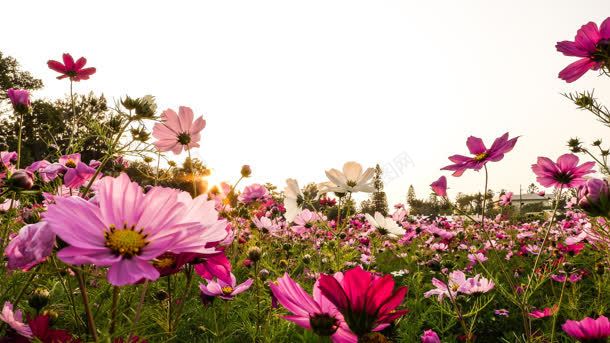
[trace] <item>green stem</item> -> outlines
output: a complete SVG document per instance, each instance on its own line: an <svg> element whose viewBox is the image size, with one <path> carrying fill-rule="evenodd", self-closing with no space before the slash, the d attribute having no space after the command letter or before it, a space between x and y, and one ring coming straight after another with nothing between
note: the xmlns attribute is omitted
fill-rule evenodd
<svg viewBox="0 0 610 343"><path fill-rule="evenodd" d="M173 327L175 329L179 321L186 302L189 296L193 278L194 270L193 272L193 267L189 265L184 270L186 277L187 282L186 283L185 289L181 297L177 306L176 311L174 315L175 319Z"/></svg>
<svg viewBox="0 0 610 343"><path fill-rule="evenodd" d="M72 270L76 276L79 286L87 319L87 322L90 333L94 342L98 342L97 330L95 324L91 310L86 286L84 277L78 269L74 268Z"/></svg>
<svg viewBox="0 0 610 343"><path fill-rule="evenodd" d="M191 157L191 153L190 148L187 147L187 152L188 158L190 162L191 176L192 180L193 194L193 198L196 198L198 193L197 186L196 177L195 172L193 159Z"/></svg>
<svg viewBox="0 0 610 343"><path fill-rule="evenodd" d="M30 276L26 282L25 282L17 296L13 303L14 306L18 306L18 304L25 293L26 290L36 276L37 274L36 270L34 271L32 271Z"/></svg>
<svg viewBox="0 0 610 343"><path fill-rule="evenodd" d="M21 157L22 143L22 135L24 111L19 111L19 120L17 148L17 154L16 169L20 168Z"/></svg>
<svg viewBox="0 0 610 343"><path fill-rule="evenodd" d="M118 310L118 306L120 294L120 289L118 286L114 286L113 289L112 301L111 310L111 320L110 325L109 332L111 335L115 332L116 322L116 318Z"/></svg>

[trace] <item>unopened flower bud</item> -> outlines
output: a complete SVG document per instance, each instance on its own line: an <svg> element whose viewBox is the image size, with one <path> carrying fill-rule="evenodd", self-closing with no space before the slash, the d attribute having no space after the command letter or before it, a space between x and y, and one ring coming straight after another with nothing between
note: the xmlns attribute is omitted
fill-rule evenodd
<svg viewBox="0 0 610 343"><path fill-rule="evenodd" d="M29 91L22 89L14 89L12 88L7 91L7 95L11 102L15 111L19 113L25 113L29 112L31 104Z"/></svg>
<svg viewBox="0 0 610 343"><path fill-rule="evenodd" d="M585 212L591 216L595 216L610 217L610 188L606 180L592 178L587 180L585 184L580 187L578 194L578 204Z"/></svg>
<svg viewBox="0 0 610 343"><path fill-rule="evenodd" d="M36 288L32 294L28 302L28 304L38 312L39 312L48 304L50 295L48 290L43 288Z"/></svg>
<svg viewBox="0 0 610 343"><path fill-rule="evenodd" d="M14 187L26 190L28 190L32 188L34 184L33 175L29 172L22 169L18 169L12 174L10 178L10 184Z"/></svg>
<svg viewBox="0 0 610 343"><path fill-rule="evenodd" d="M305 254L302 258L303 263L305 264L309 264L311 261L311 255L307 254Z"/></svg>
<svg viewBox="0 0 610 343"><path fill-rule="evenodd" d="M241 176L246 178L251 176L252 172L251 167L248 165L243 165L241 169Z"/></svg>
<svg viewBox="0 0 610 343"><path fill-rule="evenodd" d="M249 249L247 253L248 257L252 262L256 262L260 260L262 254L262 250L259 247L255 246Z"/></svg>
<svg viewBox="0 0 610 343"><path fill-rule="evenodd" d="M258 275L260 280L263 281L267 280L268 276L269 278L270 272L266 269L262 269L259 271L259 275Z"/></svg>

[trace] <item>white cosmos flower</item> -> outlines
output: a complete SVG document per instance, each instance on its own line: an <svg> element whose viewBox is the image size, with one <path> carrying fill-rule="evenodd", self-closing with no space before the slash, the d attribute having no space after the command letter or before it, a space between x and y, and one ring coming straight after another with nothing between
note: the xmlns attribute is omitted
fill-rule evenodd
<svg viewBox="0 0 610 343"><path fill-rule="evenodd" d="M304 195L299 187L298 182L294 179L289 178L286 181L287 184L284 190L284 202L285 212L284 216L288 222L292 222L296 216L300 213L302 209L299 203L299 198L303 201Z"/></svg>
<svg viewBox="0 0 610 343"><path fill-rule="evenodd" d="M393 219L384 217L381 213L376 212L374 217L367 213L365 216L368 222L374 227L382 234L386 235L392 238L397 238L405 234L406 230L397 224Z"/></svg>
<svg viewBox="0 0 610 343"><path fill-rule="evenodd" d="M326 171L326 175L333 185L328 187L327 191L332 192L346 193L365 192L371 193L375 190L372 179L375 171L373 168L368 168L363 173L361 164L351 161L345 163L343 167L343 172L340 171L334 168Z"/></svg>

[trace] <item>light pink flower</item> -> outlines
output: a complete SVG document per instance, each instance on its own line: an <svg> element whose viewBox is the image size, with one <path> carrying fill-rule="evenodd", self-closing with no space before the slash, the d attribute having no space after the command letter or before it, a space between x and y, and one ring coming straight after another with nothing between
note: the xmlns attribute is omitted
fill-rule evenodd
<svg viewBox="0 0 610 343"><path fill-rule="evenodd" d="M231 283L227 283L219 279L215 280L206 280L207 284L205 286L202 282L199 286L202 294L209 297L218 297L224 300L231 300L237 295L244 292L250 288L253 282L253 279L248 279L242 283L238 285L235 277L231 272Z"/></svg>
<svg viewBox="0 0 610 343"><path fill-rule="evenodd" d="M32 338L33 336L32 331L28 325L24 323L22 311L20 310L13 311L13 305L9 302L5 302L4 306L0 315L0 319L7 324L13 329L20 335L27 338Z"/></svg>
<svg viewBox="0 0 610 343"><path fill-rule="evenodd" d="M263 185L257 184L251 184L253 185L246 186L240 195L239 194L238 200L243 203L247 204L251 203L255 201L262 201L268 197L268 191Z"/></svg>
<svg viewBox="0 0 610 343"><path fill-rule="evenodd" d="M500 196L499 205L502 206L510 206L512 202L513 192L509 192L505 193Z"/></svg>
<svg viewBox="0 0 610 343"><path fill-rule="evenodd" d="M48 227L44 221L33 224L29 224L23 227L15 237L13 237L6 248L4 253L8 260L7 268L11 270L19 269L23 271L27 271L44 260L51 255L55 242L55 234Z"/></svg>
<svg viewBox="0 0 610 343"><path fill-rule="evenodd" d="M138 184L130 181L125 173L116 178L106 177L99 180L95 197L96 203L89 202L79 197L55 198L55 204L50 204L44 217L50 228L65 242L69 245L58 253L58 257L66 263L75 265L90 264L110 267L108 271L108 281L112 284L118 286L135 283L143 279L156 280L160 273L151 265L151 261L165 252L182 253L180 252L205 253L216 252L214 248L206 247L209 242L204 238L210 235L215 236L199 221L191 220L187 205L179 200L180 191L161 187L154 187L145 194Z"/></svg>
<svg viewBox="0 0 610 343"><path fill-rule="evenodd" d="M154 125L153 130L153 135L157 140L154 144L160 152L171 151L175 154L180 154L183 150L199 147L199 142L201 138L200 132L205 128L206 122L201 116L194 121L194 114L191 108L180 105L178 115L174 110L170 109L165 110L161 115L161 122Z"/></svg>
<svg viewBox="0 0 610 343"><path fill-rule="evenodd" d="M533 311L528 314L531 318L539 319L552 316L558 311L558 306L556 303L554 306L545 308L541 310L537 309Z"/></svg>

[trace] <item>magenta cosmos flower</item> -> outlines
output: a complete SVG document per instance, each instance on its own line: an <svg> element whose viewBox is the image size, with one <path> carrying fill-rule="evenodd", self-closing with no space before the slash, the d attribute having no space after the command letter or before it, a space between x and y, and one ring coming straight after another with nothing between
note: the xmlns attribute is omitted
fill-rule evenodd
<svg viewBox="0 0 610 343"><path fill-rule="evenodd" d="M438 180L435 181L431 184L430 185L432 189L435 194L442 197L446 197L447 195L447 191L446 193L447 187L447 180L445 176L441 176Z"/></svg>
<svg viewBox="0 0 610 343"><path fill-rule="evenodd" d="M600 68L607 68L610 60L610 18L605 19L599 28L596 23L590 22L582 26L577 32L574 41L564 41L556 43L556 50L567 56L579 57L580 59L570 64L559 73L559 77L569 83L578 79L589 70L597 70Z"/></svg>
<svg viewBox="0 0 610 343"><path fill-rule="evenodd" d="M607 317L603 316L598 317L600 318L594 319L587 317L580 321L568 320L562 326L563 331L569 336L574 338L582 342L606 342L606 340L610 335L610 322Z"/></svg>
<svg viewBox="0 0 610 343"><path fill-rule="evenodd" d="M75 196L63 198L57 197L54 204L50 204L44 217L51 229L69 246L59 251L58 256L65 263L77 265L88 264L110 267L108 271L108 281L112 284L118 286L135 283L143 279L156 280L159 276L159 271L150 263L156 258L166 252L179 253L188 252L205 254L215 252L215 248L209 248L207 244L221 240L227 235L223 225L216 227L208 227L197 218L195 213L188 208L196 208L195 200L190 204L183 201L184 196L178 190L160 187L154 187L145 194L139 185L131 181L126 174L121 174L118 178L104 177L98 183L94 203Z"/></svg>
<svg viewBox="0 0 610 343"><path fill-rule="evenodd" d="M345 272L340 282L336 277L328 275L322 275L319 280L319 286L322 293L343 315L350 329L359 337L363 336L371 332L380 324L388 324L405 314L407 310L395 310L403 301L407 291L407 287L400 287L394 291L395 282L390 274L380 277L358 266Z"/></svg>
<svg viewBox="0 0 610 343"><path fill-rule="evenodd" d="M208 285L200 284L200 288L202 295L207 297L212 298L218 297L224 300L231 300L237 295L244 292L250 288L253 282L253 279L248 279L242 283L238 285L235 277L231 272L231 282L227 283L219 279L215 280L206 280Z"/></svg>
<svg viewBox="0 0 610 343"><path fill-rule="evenodd" d="M183 149L187 150L195 147L199 147L199 142L201 138L200 132L205 128L206 122L201 116L194 121L194 114L191 108L180 105L178 115L174 110L170 109L165 110L161 115L161 122L154 125L153 130L153 135L157 140L154 144L160 152L171 151L175 154L180 154Z"/></svg>
<svg viewBox="0 0 610 343"><path fill-rule="evenodd" d="M357 343L357 338L349 329L344 320L343 316L336 307L321 293L318 281L314 286L313 297L303 290L304 289L286 273L275 282L270 283L270 287L273 294L279 303L292 313L292 315L283 316L283 318L315 333L320 336L330 336L331 340L336 343Z"/></svg>
<svg viewBox="0 0 610 343"><path fill-rule="evenodd" d="M14 89L12 88L7 91L7 95L10 100L13 107L17 112L22 112L27 110L31 105L30 98L30 94L28 90L20 89Z"/></svg>
<svg viewBox="0 0 610 343"><path fill-rule="evenodd" d="M564 154L559 157L556 163L546 157L538 157L537 164L531 165L532 171L537 175L537 180L543 187L553 187L560 188L565 187L569 188L581 186L586 182L584 176L595 171L591 170L595 166L595 162L588 162L578 165L579 159L575 154Z"/></svg>
<svg viewBox="0 0 610 343"><path fill-rule="evenodd" d="M69 80L77 82L82 80L86 80L97 71L95 67L84 68L87 61L85 57L81 57L75 62L72 56L68 53L64 53L62 57L63 57L63 63L53 60L49 60L47 64L49 68L61 74L57 79L71 78Z"/></svg>
<svg viewBox="0 0 610 343"><path fill-rule="evenodd" d="M558 306L557 304L553 306L545 308L541 310L540 309L536 309L529 313L528 314L531 318L538 319L539 319L552 316L558 311Z"/></svg>
<svg viewBox="0 0 610 343"><path fill-rule="evenodd" d="M496 162L502 160L505 153L510 152L514 147L517 141L518 137L509 139L509 134L505 133L504 135L495 139L492 145L489 149L486 147L481 138L470 136L467 140L466 144L470 152L474 156L470 157L461 155L454 155L449 157L449 160L455 164L444 166L441 170L445 170L454 171L453 176L460 177L467 169L480 170L488 162Z"/></svg>
<svg viewBox="0 0 610 343"><path fill-rule="evenodd" d="M440 339L438 335L435 331L431 330L426 330L421 337L421 342L424 343L441 343Z"/></svg>

